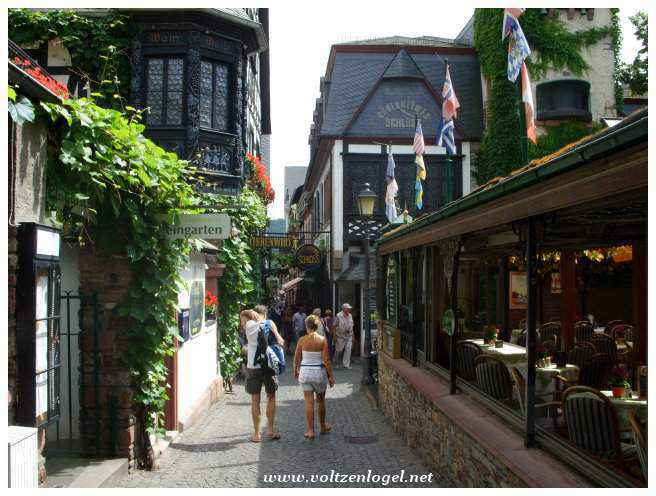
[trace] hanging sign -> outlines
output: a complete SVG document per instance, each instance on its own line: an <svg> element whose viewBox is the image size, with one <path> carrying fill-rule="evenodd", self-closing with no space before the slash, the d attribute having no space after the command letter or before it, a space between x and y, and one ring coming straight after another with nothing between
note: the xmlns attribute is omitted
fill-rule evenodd
<svg viewBox="0 0 656 496"><path fill-rule="evenodd" d="M442 319L442 329L448 336L453 336L455 329L455 318L453 310L447 309L444 313Z"/></svg>
<svg viewBox="0 0 656 496"><path fill-rule="evenodd" d="M285 249L296 249L299 245L299 240L297 237L289 236L277 236L257 235L249 237L249 246L253 248L263 248L267 247Z"/></svg>
<svg viewBox="0 0 656 496"><path fill-rule="evenodd" d="M217 240L218 239L228 239L231 229L231 220L228 214L199 214L195 215L189 214L180 214L175 223L166 225L166 234L169 239L183 239L188 238Z"/></svg>
<svg viewBox="0 0 656 496"><path fill-rule="evenodd" d="M295 255L296 265L299 269L304 271L316 269L321 266L321 254L318 248L312 244L305 244L298 248Z"/></svg>

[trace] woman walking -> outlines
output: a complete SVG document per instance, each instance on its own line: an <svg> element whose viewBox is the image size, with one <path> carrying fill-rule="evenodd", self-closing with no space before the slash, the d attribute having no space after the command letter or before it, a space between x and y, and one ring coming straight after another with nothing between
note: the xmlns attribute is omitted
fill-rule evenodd
<svg viewBox="0 0 656 496"><path fill-rule="evenodd" d="M327 433L331 430L331 426L326 423L326 417L325 394L328 384L332 387L334 386L334 377L330 362L328 343L325 338L316 333L321 320L315 315L311 315L305 320L307 334L300 339L296 347L294 362L294 376L300 381L304 394L307 425L307 430L304 436L309 439L314 439L315 435L314 426L314 404L316 399L320 430L321 435Z"/></svg>

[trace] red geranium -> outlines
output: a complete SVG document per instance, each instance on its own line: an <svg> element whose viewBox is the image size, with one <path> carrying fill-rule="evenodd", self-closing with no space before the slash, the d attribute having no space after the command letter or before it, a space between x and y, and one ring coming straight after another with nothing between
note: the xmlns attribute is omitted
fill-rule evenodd
<svg viewBox="0 0 656 496"><path fill-rule="evenodd" d="M260 196L266 204L273 202L275 198L275 193L271 185L270 179L266 172L266 168L259 158L249 153L246 153L246 161L250 174L249 184Z"/></svg>
<svg viewBox="0 0 656 496"><path fill-rule="evenodd" d="M62 98L69 98L69 92L67 88L52 77L43 73L43 71L40 66L34 65L29 59L22 59L18 57L14 57L12 61L14 64L20 67L29 75L53 93Z"/></svg>

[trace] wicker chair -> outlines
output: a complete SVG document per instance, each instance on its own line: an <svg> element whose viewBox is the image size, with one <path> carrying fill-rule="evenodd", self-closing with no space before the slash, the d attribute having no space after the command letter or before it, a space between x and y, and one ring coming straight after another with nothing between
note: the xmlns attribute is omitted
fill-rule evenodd
<svg viewBox="0 0 656 496"><path fill-rule="evenodd" d="M540 339L543 344L546 341L553 341L557 347L560 342L561 333L562 325L558 322L549 322L540 326L539 333Z"/></svg>
<svg viewBox="0 0 656 496"><path fill-rule="evenodd" d="M588 342L592 340L594 333L594 327L589 321L585 320L583 321L579 321L574 324L574 331L575 343Z"/></svg>
<svg viewBox="0 0 656 496"><path fill-rule="evenodd" d="M482 354L475 358L476 383L483 392L497 400L510 404L513 404L513 383L507 367L501 360L486 354Z"/></svg>
<svg viewBox="0 0 656 496"><path fill-rule="evenodd" d="M611 332L614 327L621 324L625 324L627 322L617 319L619 320L613 320L608 322L605 327L604 332L606 334L611 335Z"/></svg>
<svg viewBox="0 0 656 496"><path fill-rule="evenodd" d="M580 369L584 368L590 361L596 352L595 346L588 342L580 342L570 349L568 353L568 357L567 362L575 365Z"/></svg>
<svg viewBox="0 0 656 496"><path fill-rule="evenodd" d="M629 363L631 359L634 341L634 326L627 324L616 324L611 330L609 334L614 341L617 349L617 344L625 347L621 350L617 350L617 356L618 362ZM629 342L633 344L629 345Z"/></svg>
<svg viewBox="0 0 656 496"><path fill-rule="evenodd" d="M628 415L629 421L636 447L638 457L645 482L649 481L648 480L647 438L646 421L643 427L634 410L629 410Z"/></svg>
<svg viewBox="0 0 656 496"><path fill-rule="evenodd" d="M612 363L608 355L603 353L596 353L591 357L589 361L580 367L578 379L572 380L559 375L555 376L557 392L561 383L565 388L572 386L584 386L596 389L604 389L607 383L608 375L612 367Z"/></svg>
<svg viewBox="0 0 656 496"><path fill-rule="evenodd" d="M522 329L526 329L527 327L527 320L528 319L524 318L519 321L519 328Z"/></svg>
<svg viewBox="0 0 656 496"><path fill-rule="evenodd" d="M612 463L622 470L625 470L627 466L626 461L635 455L635 447L628 445L623 445L620 441L620 430L617 412L612 402L597 389L583 386L575 386L567 389L563 394L563 411L569 439L576 447L593 455L604 461Z"/></svg>
<svg viewBox="0 0 656 496"><path fill-rule="evenodd" d="M524 347L526 347L527 339L527 331L525 330L518 336L517 341L517 345Z"/></svg>
<svg viewBox="0 0 656 496"><path fill-rule="evenodd" d="M598 353L603 353L609 356L611 361L611 365L615 364L617 357L617 347L614 339L606 334L595 334L590 342L593 344Z"/></svg>
<svg viewBox="0 0 656 496"><path fill-rule="evenodd" d="M559 408L563 405L558 401L549 401L551 402L535 403L536 417L536 423L541 427L548 428L549 416L552 420L553 431L558 431L557 420L560 413ZM525 400L526 384L524 377L517 367L511 368L511 374L514 382L515 396L517 399L521 413L525 416L526 412Z"/></svg>
<svg viewBox="0 0 656 496"><path fill-rule="evenodd" d="M472 382L476 380L475 359L483 353L481 347L474 343L466 341L461 341L456 344L455 351L455 366L457 375L464 379L464 380Z"/></svg>

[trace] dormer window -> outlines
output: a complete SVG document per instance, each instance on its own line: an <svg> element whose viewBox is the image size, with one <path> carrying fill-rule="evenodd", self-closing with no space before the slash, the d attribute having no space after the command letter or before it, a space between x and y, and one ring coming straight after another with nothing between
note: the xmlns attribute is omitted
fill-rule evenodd
<svg viewBox="0 0 656 496"><path fill-rule="evenodd" d="M148 59L146 74L147 83L146 104L150 109L147 119L147 125L174 125L178 126L182 124L184 68L184 61L181 57L171 58L154 57Z"/></svg>
<svg viewBox="0 0 656 496"><path fill-rule="evenodd" d="M573 119L585 121L591 121L591 114L589 108L589 94L590 86L588 82L576 80L564 80L542 83L537 86L537 116L538 120L552 120Z"/></svg>

